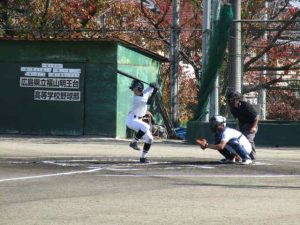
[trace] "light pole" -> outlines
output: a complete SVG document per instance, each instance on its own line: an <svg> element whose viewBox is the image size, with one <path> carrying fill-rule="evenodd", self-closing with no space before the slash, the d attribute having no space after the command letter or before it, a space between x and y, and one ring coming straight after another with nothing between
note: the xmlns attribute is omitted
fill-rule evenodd
<svg viewBox="0 0 300 225"><path fill-rule="evenodd" d="M259 112L260 120L265 120L266 118L266 89L261 89L259 92ZM268 1L266 1L265 4L266 13L264 15L264 20L267 21L268 19L268 12L267 12L269 5ZM266 65L268 59L267 54L266 52L263 56L263 60ZM264 77L265 79L267 71L265 70L263 70L261 75L263 79ZM264 40L267 41L268 35L267 31L265 31L264 36Z"/></svg>
<svg viewBox="0 0 300 225"><path fill-rule="evenodd" d="M234 20L237 20L233 24L231 35L231 39L229 44L230 58L230 65L229 84L229 90L231 90L241 92L242 82L242 67L241 46L241 21L240 23L241 17L241 0L231 0L231 4L233 5L234 11Z"/></svg>
<svg viewBox="0 0 300 225"><path fill-rule="evenodd" d="M170 69L170 92L171 112L171 120L175 127L179 125L179 51L180 45L179 47L180 21L180 0L173 0L172 3L172 24L170 46L170 64L171 62Z"/></svg>
<svg viewBox="0 0 300 225"><path fill-rule="evenodd" d="M204 74L205 69L207 65L208 59L208 54L209 44L211 29L211 0L205 0L203 3L203 13L202 32L202 74ZM204 119L204 121L208 122L209 118L209 114L206 113ZM207 109L209 105L210 104L208 104Z"/></svg>
<svg viewBox="0 0 300 225"><path fill-rule="evenodd" d="M214 115L218 115L219 113L219 79L217 74L213 89L210 95L210 117L212 117ZM220 9L220 0L213 0L212 5L212 23L214 27L215 25L219 19Z"/></svg>

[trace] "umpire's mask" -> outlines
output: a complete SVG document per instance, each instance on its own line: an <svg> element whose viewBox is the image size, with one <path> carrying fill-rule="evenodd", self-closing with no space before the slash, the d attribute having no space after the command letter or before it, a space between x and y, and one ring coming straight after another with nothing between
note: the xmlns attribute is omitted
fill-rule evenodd
<svg viewBox="0 0 300 225"><path fill-rule="evenodd" d="M211 117L209 121L209 126L212 132L216 133L217 131L217 126L222 124L222 126L223 124L225 128L226 126L226 118L222 116L218 115L214 115L216 116Z"/></svg>

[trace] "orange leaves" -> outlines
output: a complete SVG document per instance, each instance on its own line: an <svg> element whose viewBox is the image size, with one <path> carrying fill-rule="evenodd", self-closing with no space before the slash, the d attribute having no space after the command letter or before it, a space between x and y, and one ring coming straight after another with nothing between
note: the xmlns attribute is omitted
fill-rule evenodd
<svg viewBox="0 0 300 225"><path fill-rule="evenodd" d="M295 8L292 7L288 9L288 11L290 15L294 15L296 13L298 13L296 12L300 9L293 7Z"/></svg>
<svg viewBox="0 0 300 225"><path fill-rule="evenodd" d="M277 91L272 91L268 94L269 102L268 111L268 115L269 119L284 120L300 120L300 102L296 97L294 92L290 91L289 91L275 90Z"/></svg>
<svg viewBox="0 0 300 225"><path fill-rule="evenodd" d="M91 6L88 6L87 11L92 17L96 12L96 8L97 10L96 6L94 6L90 5Z"/></svg>

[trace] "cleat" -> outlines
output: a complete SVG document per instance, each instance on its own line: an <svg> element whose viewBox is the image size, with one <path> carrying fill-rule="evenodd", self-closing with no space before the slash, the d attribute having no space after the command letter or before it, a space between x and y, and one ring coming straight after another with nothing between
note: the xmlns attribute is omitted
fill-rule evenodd
<svg viewBox="0 0 300 225"><path fill-rule="evenodd" d="M245 159L247 160L242 160L241 165L248 165L253 163L254 162L250 159Z"/></svg>
<svg viewBox="0 0 300 225"><path fill-rule="evenodd" d="M234 158L235 162L241 162L242 160L237 154Z"/></svg>
<svg viewBox="0 0 300 225"><path fill-rule="evenodd" d="M132 142L128 145L135 150L139 151L142 150L138 147L137 142Z"/></svg>
<svg viewBox="0 0 300 225"><path fill-rule="evenodd" d="M150 163L150 161L146 158L140 158L140 163Z"/></svg>

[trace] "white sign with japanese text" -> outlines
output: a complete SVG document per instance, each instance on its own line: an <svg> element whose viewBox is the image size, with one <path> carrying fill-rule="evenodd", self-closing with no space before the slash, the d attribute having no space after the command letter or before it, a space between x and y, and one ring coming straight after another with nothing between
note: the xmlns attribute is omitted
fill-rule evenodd
<svg viewBox="0 0 300 225"><path fill-rule="evenodd" d="M34 91L34 100L63 101L80 101L80 90L76 91L56 90L59 89L80 89L80 79L81 69L77 68L64 68L64 64L50 63L42 63L40 67L21 67L20 70L23 74L20 78L20 87L25 88L44 88L48 90L35 90ZM57 89L55 90L49 90L50 89Z"/></svg>

